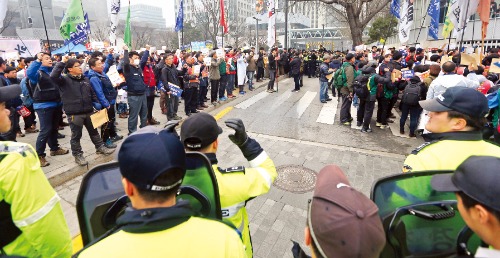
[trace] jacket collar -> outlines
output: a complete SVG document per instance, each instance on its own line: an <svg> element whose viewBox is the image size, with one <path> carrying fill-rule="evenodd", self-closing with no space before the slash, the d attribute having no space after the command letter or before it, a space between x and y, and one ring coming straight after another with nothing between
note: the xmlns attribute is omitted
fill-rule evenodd
<svg viewBox="0 0 500 258"><path fill-rule="evenodd" d="M214 153L204 153L207 158L208 158L212 165L214 164L218 164L218 159L217 161L216 154Z"/></svg>
<svg viewBox="0 0 500 258"><path fill-rule="evenodd" d="M134 233L150 233L165 230L176 226L188 220L194 214L188 201L179 201L176 205L166 208L154 208L137 210L132 208L127 208L124 214L117 219L117 223L125 232Z"/></svg>
<svg viewBox="0 0 500 258"><path fill-rule="evenodd" d="M90 76L95 75L99 77L108 77L103 73L99 73L91 69L88 71L88 77L92 77Z"/></svg>
<svg viewBox="0 0 500 258"><path fill-rule="evenodd" d="M440 133L436 133L424 134L423 137L426 142L436 141L447 140L470 141L479 141L483 139L482 134L480 131L469 131L465 132L454 132Z"/></svg>
<svg viewBox="0 0 500 258"><path fill-rule="evenodd" d="M53 65L52 67L44 66L40 66L40 70L48 74L50 74L52 72L53 68Z"/></svg>

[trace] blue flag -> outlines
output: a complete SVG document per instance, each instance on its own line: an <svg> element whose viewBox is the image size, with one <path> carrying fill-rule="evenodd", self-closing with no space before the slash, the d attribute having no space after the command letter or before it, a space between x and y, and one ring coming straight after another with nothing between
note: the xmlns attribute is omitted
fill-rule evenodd
<svg viewBox="0 0 500 258"><path fill-rule="evenodd" d="M175 30L177 32L183 29L183 0L181 0L180 3L178 14L176 19L176 23Z"/></svg>
<svg viewBox="0 0 500 258"><path fill-rule="evenodd" d="M428 14L431 19L428 31L429 36L436 40L438 39L439 24L440 6L440 0L431 0L428 9Z"/></svg>
<svg viewBox="0 0 500 258"><path fill-rule="evenodd" d="M390 11L392 15L394 15L396 18L400 19L400 8L401 10L400 1L398 0L392 0L390 7Z"/></svg>
<svg viewBox="0 0 500 258"><path fill-rule="evenodd" d="M64 44L67 45L71 42L75 45L81 44L86 42L88 38L88 35L91 33L90 26L87 13L85 13L84 18L85 23L81 23L76 26L76 31L71 33L69 39L64 39Z"/></svg>

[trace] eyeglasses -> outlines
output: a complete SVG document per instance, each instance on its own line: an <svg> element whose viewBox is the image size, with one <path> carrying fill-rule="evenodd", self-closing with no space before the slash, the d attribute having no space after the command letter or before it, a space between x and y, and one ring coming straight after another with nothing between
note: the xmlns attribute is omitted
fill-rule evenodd
<svg viewBox="0 0 500 258"><path fill-rule="evenodd" d="M81 68L81 66L80 65L76 65L71 68Z"/></svg>
<svg viewBox="0 0 500 258"><path fill-rule="evenodd" d="M315 235L314 230L312 226L311 217L311 208L313 199L309 199L308 202L308 212L307 221L307 225L309 229L311 237L314 242L318 252L323 256L321 257L327 257L319 244Z"/></svg>

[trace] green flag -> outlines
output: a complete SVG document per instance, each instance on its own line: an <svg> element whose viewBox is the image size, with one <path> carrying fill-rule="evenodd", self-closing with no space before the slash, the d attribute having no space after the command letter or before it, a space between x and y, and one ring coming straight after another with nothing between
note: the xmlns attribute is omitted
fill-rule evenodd
<svg viewBox="0 0 500 258"><path fill-rule="evenodd" d="M81 0L72 0L62 20L60 27L60 32L61 36L65 39L69 39L72 32L76 32L76 26L81 23L85 22L83 9L82 6Z"/></svg>
<svg viewBox="0 0 500 258"><path fill-rule="evenodd" d="M129 4L128 10L126 22L124 34L124 42L129 48L129 50L132 46L131 31L130 10L130 6Z"/></svg>

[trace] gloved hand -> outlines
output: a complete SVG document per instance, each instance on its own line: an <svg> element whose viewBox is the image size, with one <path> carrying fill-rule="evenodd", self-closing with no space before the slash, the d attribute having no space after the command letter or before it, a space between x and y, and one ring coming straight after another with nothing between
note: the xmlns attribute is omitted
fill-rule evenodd
<svg viewBox="0 0 500 258"><path fill-rule="evenodd" d="M179 136L176 130L175 131L175 127L179 124L179 121L177 120L171 120L173 121L168 121L164 127L167 131L172 133L176 135L178 138Z"/></svg>
<svg viewBox="0 0 500 258"><path fill-rule="evenodd" d="M247 141L248 137L247 133L246 133L244 125L242 120L237 118L233 118L225 121L226 126L235 130L235 133L228 136L230 140L238 146L242 145Z"/></svg>

